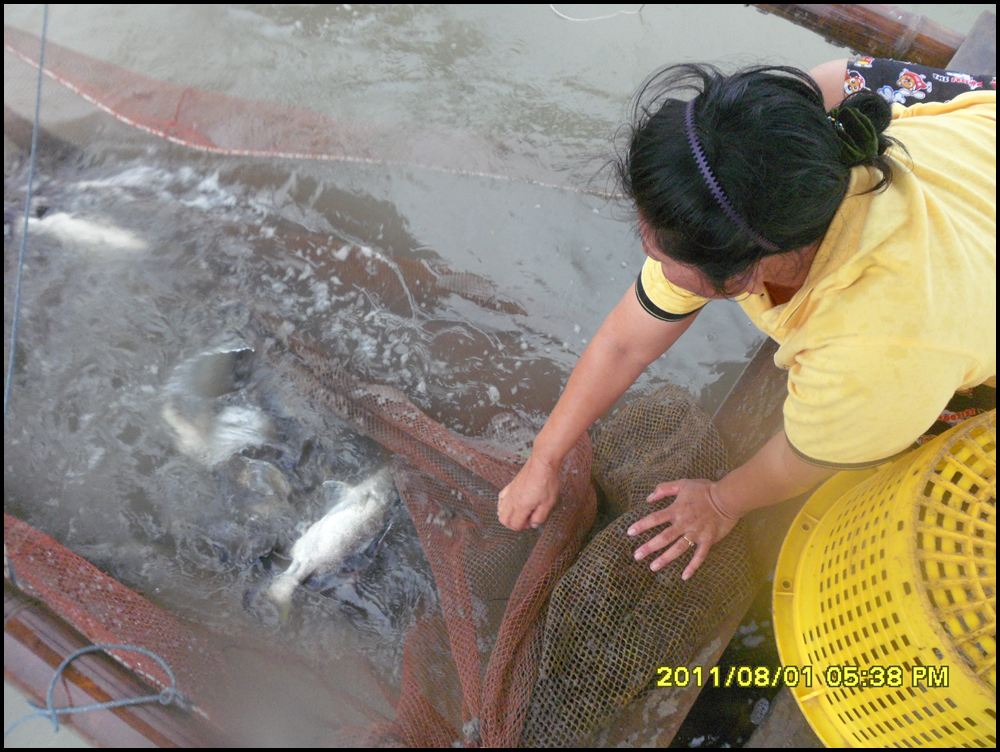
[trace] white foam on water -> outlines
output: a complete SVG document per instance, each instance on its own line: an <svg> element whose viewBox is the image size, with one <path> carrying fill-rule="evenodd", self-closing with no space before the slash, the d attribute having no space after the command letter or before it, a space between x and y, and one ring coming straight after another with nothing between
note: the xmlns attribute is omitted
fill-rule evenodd
<svg viewBox="0 0 1000 752"><path fill-rule="evenodd" d="M202 179L196 188L199 195L191 199L181 199L180 203L189 207L209 210L222 207L233 208L237 206L237 196L232 192L220 186L219 181L219 172L217 171L211 175Z"/></svg>
<svg viewBox="0 0 1000 752"><path fill-rule="evenodd" d="M313 307L315 312L326 312L330 307L330 293L329 288L326 282L317 282L312 283L312 290L314 297L314 303Z"/></svg>
<svg viewBox="0 0 1000 752"><path fill-rule="evenodd" d="M189 168L184 168L176 173L146 165L136 165L108 177L76 181L75 186L81 189L136 188L164 187L173 182L178 177L189 180L194 172Z"/></svg>

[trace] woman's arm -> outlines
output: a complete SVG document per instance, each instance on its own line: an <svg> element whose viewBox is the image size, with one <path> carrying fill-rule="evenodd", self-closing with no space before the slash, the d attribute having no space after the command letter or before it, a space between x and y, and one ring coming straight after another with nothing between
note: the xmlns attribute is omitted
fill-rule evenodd
<svg viewBox="0 0 1000 752"><path fill-rule="evenodd" d="M809 75L814 79L819 86L823 94L825 110L829 111L840 104L845 99L844 84L848 62L846 58L829 61L813 68L809 71Z"/></svg>
<svg viewBox="0 0 1000 752"><path fill-rule="evenodd" d="M640 306L634 284L610 313L584 352L572 373L560 398L534 443L531 457L513 481L500 493L498 510L499 522L515 531L543 523L556 501L557 474L565 457L582 434L614 404L651 362L667 351L692 324L697 312L677 321L663 321L653 317Z"/></svg>
<svg viewBox="0 0 1000 752"><path fill-rule="evenodd" d="M534 443L532 455L543 461L558 467L582 433L607 411L649 365L669 349L694 321L698 312L674 322L657 320L641 307L633 284L602 324L571 374L561 397Z"/></svg>
<svg viewBox="0 0 1000 752"><path fill-rule="evenodd" d="M838 470L808 463L794 452L783 430L776 434L746 463L732 471L715 484L715 499L724 512L739 518L755 509L776 504L804 493L820 482L834 475Z"/></svg>

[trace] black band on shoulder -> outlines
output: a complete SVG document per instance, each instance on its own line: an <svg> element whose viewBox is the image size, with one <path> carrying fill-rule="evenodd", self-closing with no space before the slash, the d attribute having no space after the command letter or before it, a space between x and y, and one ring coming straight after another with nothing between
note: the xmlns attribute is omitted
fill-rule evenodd
<svg viewBox="0 0 1000 752"><path fill-rule="evenodd" d="M656 318L665 321L677 321L688 317L698 312L701 307L690 312L681 314L677 314L666 311L660 308L653 303L646 293L642 285L641 272L636 282L636 292L638 300L643 309Z"/></svg>

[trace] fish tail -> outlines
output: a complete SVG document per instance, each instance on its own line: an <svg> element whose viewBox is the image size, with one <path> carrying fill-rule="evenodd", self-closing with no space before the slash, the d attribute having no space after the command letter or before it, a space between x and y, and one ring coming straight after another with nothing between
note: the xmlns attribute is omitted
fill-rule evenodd
<svg viewBox="0 0 1000 752"><path fill-rule="evenodd" d="M266 596L274 603L284 609L288 608L294 591L305 577L301 571L301 566L294 561L289 568L275 579L266 592Z"/></svg>

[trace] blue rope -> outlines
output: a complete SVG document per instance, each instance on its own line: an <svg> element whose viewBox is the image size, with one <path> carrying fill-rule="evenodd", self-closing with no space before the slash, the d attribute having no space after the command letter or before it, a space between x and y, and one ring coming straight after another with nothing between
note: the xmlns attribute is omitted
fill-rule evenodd
<svg viewBox="0 0 1000 752"><path fill-rule="evenodd" d="M140 704L157 701L165 705L175 702L183 707L188 707L187 701L177 689L175 675L164 660L148 649L126 644L101 644L84 647L73 652L57 668L46 694L46 707L42 708L34 703L27 701L31 707L37 708L36 712L23 717L4 730L5 739L20 724L37 717L48 717L52 722L55 733L59 730L58 716ZM89 653L110 650L127 650L141 653L157 661L168 675L171 685L160 693L141 697L104 702L81 706L70 706L59 708L53 706L54 692L63 672L77 657Z"/></svg>
<svg viewBox="0 0 1000 752"><path fill-rule="evenodd" d="M47 35L48 13L49 7L46 3L43 7L43 19L35 109L31 146L27 196L24 214L24 223L16 273L8 363L6 372L4 398L4 421L6 425L10 397L12 386L20 308L21 284L28 234L28 228L35 170L40 111L45 47Z"/></svg>

